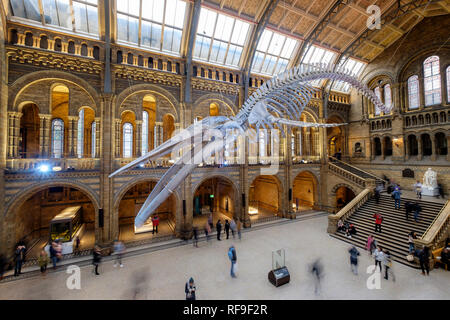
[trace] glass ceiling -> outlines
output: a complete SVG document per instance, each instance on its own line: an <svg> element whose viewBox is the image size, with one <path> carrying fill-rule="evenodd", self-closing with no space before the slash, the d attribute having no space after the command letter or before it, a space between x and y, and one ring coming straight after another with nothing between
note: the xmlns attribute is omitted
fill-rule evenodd
<svg viewBox="0 0 450 320"><path fill-rule="evenodd" d="M180 50L186 7L186 2L179 0L117 0L117 20L118 40L149 48L160 51L164 51L179 54Z"/></svg>
<svg viewBox="0 0 450 320"><path fill-rule="evenodd" d="M344 68L348 70L349 73L357 78L360 76L366 65L365 63L350 58L344 63ZM350 91L350 85L347 83L340 81L336 81L333 85L331 89L337 91L339 91L347 93Z"/></svg>
<svg viewBox="0 0 450 320"><path fill-rule="evenodd" d="M75 32L82 32L98 36L98 13L97 0L14 0L10 0L11 8L11 13L13 16L35 21L44 25L66 29ZM40 7L43 11L41 15Z"/></svg>
<svg viewBox="0 0 450 320"><path fill-rule="evenodd" d="M265 29L258 43L258 44L253 61L252 68L252 72L270 75L278 74L286 70L295 49L297 47L298 41L295 40L269 30Z"/></svg>
<svg viewBox="0 0 450 320"><path fill-rule="evenodd" d="M313 45L309 45L304 52L302 59L302 65L313 64L318 63L322 63L326 64L333 63L336 57L336 53L332 51ZM312 82L312 86L321 87L326 80L316 80Z"/></svg>
<svg viewBox="0 0 450 320"><path fill-rule="evenodd" d="M202 7L200 13L199 21L193 56L196 59L202 60L223 65L238 67L243 49L250 27L248 23L242 21L216 12Z"/></svg>

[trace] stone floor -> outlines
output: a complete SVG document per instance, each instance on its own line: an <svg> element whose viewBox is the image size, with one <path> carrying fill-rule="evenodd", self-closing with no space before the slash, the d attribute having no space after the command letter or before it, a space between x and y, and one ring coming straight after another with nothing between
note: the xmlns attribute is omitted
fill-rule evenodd
<svg viewBox="0 0 450 320"><path fill-rule="evenodd" d="M360 253L359 275L353 275L350 271L348 251L349 245L331 237L326 233L327 217L323 216L303 221L293 221L243 233L242 240L231 240L200 242L198 248L188 245L149 253L124 259L124 268L113 268L113 261L105 261L100 268L101 275L95 276L92 272L92 266L81 267L81 290L69 290L66 286L68 275L63 268L58 272L50 273L46 276L7 282L0 285L0 299L184 299L184 284L190 276L196 280L198 300L213 299L450 299L450 272L439 269L431 271L430 276L422 276L420 271L394 262L393 269L396 276L396 282L381 280L381 289L367 290L366 282L369 276L365 271L372 262L365 251ZM267 274L271 267L271 252L284 247L286 254L286 263L291 275L291 283L277 288L268 283ZM308 270L311 263L320 257L324 267L324 276L321 282L321 291L319 295L314 295L314 282ZM234 279L230 278L227 251L231 244L236 245L238 261L238 277Z"/></svg>

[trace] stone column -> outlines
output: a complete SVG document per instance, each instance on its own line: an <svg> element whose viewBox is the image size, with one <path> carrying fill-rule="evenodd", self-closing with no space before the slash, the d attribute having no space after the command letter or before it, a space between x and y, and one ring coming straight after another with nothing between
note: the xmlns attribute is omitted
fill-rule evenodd
<svg viewBox="0 0 450 320"><path fill-rule="evenodd" d="M39 114L40 122L40 142L39 146L40 148L40 154L42 158L51 158L50 151L51 139L50 135L51 129L51 117L53 117L49 114Z"/></svg>
<svg viewBox="0 0 450 320"><path fill-rule="evenodd" d="M121 133L121 120L119 119L115 119L115 156L116 158L120 158L121 156L121 147L122 147L120 143Z"/></svg>
<svg viewBox="0 0 450 320"><path fill-rule="evenodd" d="M72 158L77 156L77 141L78 125L77 120L78 122L78 117L74 116L69 116L68 119L69 123L68 138L68 149L66 153L67 157Z"/></svg>
<svg viewBox="0 0 450 320"><path fill-rule="evenodd" d="M40 37L33 36L33 47L36 48L40 48Z"/></svg>
<svg viewBox="0 0 450 320"><path fill-rule="evenodd" d="M382 158L384 161L385 157L385 149L386 145L384 137L382 140L381 138L381 152Z"/></svg>
<svg viewBox="0 0 450 320"><path fill-rule="evenodd" d="M8 157L12 158L16 158L19 157L19 150L20 128L20 119L22 115L22 113L18 112L8 112L8 120L9 136L8 153Z"/></svg>
<svg viewBox="0 0 450 320"><path fill-rule="evenodd" d="M101 152L101 138L100 136L102 131L101 130L100 125L101 127L101 122L99 117L96 117L95 119L96 129L95 140L96 138L95 149L96 150L92 150L92 157L95 158L99 157Z"/></svg>
<svg viewBox="0 0 450 320"><path fill-rule="evenodd" d="M447 155L446 157L447 161L450 161L450 135L449 135L446 137L447 141Z"/></svg>
<svg viewBox="0 0 450 320"><path fill-rule="evenodd" d="M376 147L375 140L373 137L371 140L371 160L374 160L376 156Z"/></svg>
<svg viewBox="0 0 450 320"><path fill-rule="evenodd" d="M154 133L154 148L158 147L160 144L161 139L160 138L162 130L162 122L155 122Z"/></svg>
<svg viewBox="0 0 450 320"><path fill-rule="evenodd" d="M25 45L25 41L26 35L22 33L19 33L17 34L18 38L18 43L16 44L21 45L23 45L21 46Z"/></svg>
<svg viewBox="0 0 450 320"><path fill-rule="evenodd" d="M405 161L409 160L410 156L410 151L409 153L410 148L409 144L409 140L406 136L404 139L404 146L405 148L404 153Z"/></svg>
<svg viewBox="0 0 450 320"><path fill-rule="evenodd" d="M422 140L420 136L419 135L417 139L418 147L418 153L417 160L422 160L423 156Z"/></svg>
<svg viewBox="0 0 450 320"><path fill-rule="evenodd" d="M48 40L48 50L50 50L54 51L55 40L49 39Z"/></svg>
<svg viewBox="0 0 450 320"><path fill-rule="evenodd" d="M431 160L434 161L437 159L436 141L436 138L434 134L432 135L431 136L432 149Z"/></svg>
<svg viewBox="0 0 450 320"><path fill-rule="evenodd" d="M136 157L140 157L142 154L142 120L136 120Z"/></svg>

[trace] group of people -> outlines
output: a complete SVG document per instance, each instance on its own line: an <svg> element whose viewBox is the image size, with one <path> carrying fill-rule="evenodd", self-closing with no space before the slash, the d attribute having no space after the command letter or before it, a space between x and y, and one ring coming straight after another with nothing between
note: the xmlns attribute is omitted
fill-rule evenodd
<svg viewBox="0 0 450 320"><path fill-rule="evenodd" d="M405 214L406 220L409 220L409 214L412 212L414 212L414 221L417 222L418 222L418 218L420 213L422 210L422 209L418 202L414 203L408 201L406 202L405 203Z"/></svg>
<svg viewBox="0 0 450 320"><path fill-rule="evenodd" d="M356 228L353 224L346 222L345 223L340 219L338 222L337 227L338 225L338 230L345 232L346 236L350 238L357 233Z"/></svg>
<svg viewBox="0 0 450 320"><path fill-rule="evenodd" d="M241 224L240 220L235 221L234 219L229 220L225 218L225 224L223 228L221 220L219 218L216 224L217 238L218 241L222 241L221 240L222 229L224 229L224 233L226 234L226 239L229 239L230 231L231 229L232 237L235 238L236 233L241 240ZM207 241L209 241L209 234L211 233L214 226L213 223L213 218L212 214L210 214L204 228L205 233ZM198 239L198 231L196 227L193 229L194 235L194 246L199 246L197 245Z"/></svg>

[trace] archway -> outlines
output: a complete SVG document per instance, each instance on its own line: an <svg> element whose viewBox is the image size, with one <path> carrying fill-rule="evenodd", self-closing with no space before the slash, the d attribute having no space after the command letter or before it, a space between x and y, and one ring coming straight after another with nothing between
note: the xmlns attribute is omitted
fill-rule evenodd
<svg viewBox="0 0 450 320"><path fill-rule="evenodd" d="M238 213L236 199L237 195L237 191L233 183L226 178L218 176L207 179L200 184L195 190L193 198L193 225L201 229L204 227L210 214L212 214L214 226L219 218L224 225L225 220L230 220L237 217Z"/></svg>
<svg viewBox="0 0 450 320"><path fill-rule="evenodd" d="M330 156L334 156L337 152L344 153L345 133L344 135L343 128L341 127L331 127L327 129L328 152L329 157ZM339 118L336 116L335 116L328 118L327 123L343 123L343 121Z"/></svg>
<svg viewBox="0 0 450 320"><path fill-rule="evenodd" d="M418 143L417 139L415 135L409 135L408 138L408 148L409 156L417 156L418 154Z"/></svg>
<svg viewBox="0 0 450 320"><path fill-rule="evenodd" d="M22 116L20 120L20 137L19 146L20 154L21 158L35 158L39 157L39 140L40 130L39 109L36 104L31 103L26 105L22 108Z"/></svg>
<svg viewBox="0 0 450 320"><path fill-rule="evenodd" d="M62 239L63 247L72 247L73 251L89 249L93 248L95 241L95 226L96 206L88 195L82 191L74 187L59 185L55 185L33 193L20 205L15 209L13 221L15 232L14 231L15 243L22 242L26 245L27 251L27 259L38 257L39 253L51 239ZM60 223L56 223L55 217L62 215L62 214L72 216L68 213L79 213L70 219L72 222L72 233L66 220ZM78 236L80 239L80 244L78 249L76 248L75 241ZM50 223L53 219L54 224Z"/></svg>
<svg viewBox="0 0 450 320"><path fill-rule="evenodd" d="M436 144L436 154L439 156L447 155L448 152L447 141L445 134L441 132L439 132L435 134Z"/></svg>
<svg viewBox="0 0 450 320"><path fill-rule="evenodd" d="M147 198L157 183L156 181L148 181L135 184L126 191L121 198L118 205L119 235L119 240L126 242L148 239L153 237L173 234L175 231L176 207L177 203L176 198L172 193L155 211L152 215L157 214L160 220L158 228L158 233L152 234L152 228L151 218L148 219L146 224L142 228L136 229L134 225L135 218Z"/></svg>
<svg viewBox="0 0 450 320"><path fill-rule="evenodd" d="M432 144L431 139L429 134L426 133L421 135L422 149L422 155L425 156L431 156L433 151L432 148Z"/></svg>
<svg viewBox="0 0 450 320"><path fill-rule="evenodd" d="M312 173L307 171L303 171L296 176L293 183L293 198L292 209L294 212L305 211L309 210L314 209L317 198L317 187L318 183L316 178Z"/></svg>
<svg viewBox="0 0 450 320"><path fill-rule="evenodd" d="M376 137L375 139L374 137L374 156L381 156L382 154L382 147L380 138Z"/></svg>
<svg viewBox="0 0 450 320"><path fill-rule="evenodd" d="M282 189L280 183L276 177L267 175L261 175L254 179L250 186L249 195L249 214L251 219L255 219L263 217L275 216L280 215L282 207L281 199Z"/></svg>
<svg viewBox="0 0 450 320"><path fill-rule="evenodd" d="M386 157L391 156L392 156L393 152L392 141L390 137L385 137L384 140L384 154Z"/></svg>
<svg viewBox="0 0 450 320"><path fill-rule="evenodd" d="M336 196L336 206L337 210L339 210L346 206L349 202L355 198L355 193L349 188L345 186L341 186L337 188L335 192Z"/></svg>

